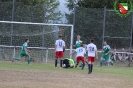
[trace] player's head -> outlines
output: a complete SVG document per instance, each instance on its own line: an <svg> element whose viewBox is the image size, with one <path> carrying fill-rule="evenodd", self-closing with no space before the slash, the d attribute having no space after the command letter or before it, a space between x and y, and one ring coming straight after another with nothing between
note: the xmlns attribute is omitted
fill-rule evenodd
<svg viewBox="0 0 133 88"><path fill-rule="evenodd" d="M90 43L94 43L94 39L90 39Z"/></svg>
<svg viewBox="0 0 133 88"><path fill-rule="evenodd" d="M25 39L25 42L29 43L29 39L27 39L29 38Z"/></svg>
<svg viewBox="0 0 133 88"><path fill-rule="evenodd" d="M107 41L104 41L104 45L107 45Z"/></svg>
<svg viewBox="0 0 133 88"><path fill-rule="evenodd" d="M114 52L116 52L116 49L114 49Z"/></svg>
<svg viewBox="0 0 133 88"><path fill-rule="evenodd" d="M62 39L62 34L59 34L59 39Z"/></svg>
<svg viewBox="0 0 133 88"><path fill-rule="evenodd" d="M82 42L81 45L81 47L84 47L85 43L86 42Z"/></svg>
<svg viewBox="0 0 133 88"><path fill-rule="evenodd" d="M83 43L80 45L84 45L80 47L83 47L85 46L85 42L81 42Z"/></svg>
<svg viewBox="0 0 133 88"><path fill-rule="evenodd" d="M81 36L80 38L80 35L77 35L77 40L80 40Z"/></svg>

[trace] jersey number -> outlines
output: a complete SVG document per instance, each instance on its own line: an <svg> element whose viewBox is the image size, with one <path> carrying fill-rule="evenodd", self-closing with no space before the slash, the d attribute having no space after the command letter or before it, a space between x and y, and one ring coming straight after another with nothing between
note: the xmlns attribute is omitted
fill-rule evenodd
<svg viewBox="0 0 133 88"><path fill-rule="evenodd" d="M89 51L94 51L94 47L89 47Z"/></svg>
<svg viewBox="0 0 133 88"><path fill-rule="evenodd" d="M62 42L59 42L59 46L62 47Z"/></svg>
<svg viewBox="0 0 133 88"><path fill-rule="evenodd" d="M83 49L79 49L79 52L83 52Z"/></svg>

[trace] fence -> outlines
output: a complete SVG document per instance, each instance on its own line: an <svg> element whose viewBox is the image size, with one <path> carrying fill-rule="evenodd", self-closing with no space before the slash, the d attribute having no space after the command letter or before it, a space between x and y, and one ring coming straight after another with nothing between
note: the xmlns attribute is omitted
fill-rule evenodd
<svg viewBox="0 0 133 88"><path fill-rule="evenodd" d="M133 15L131 14L126 17L121 17L113 10L109 10L106 8L87 8L75 7L74 16L73 21L68 21L74 23L74 35L77 35L77 34L81 35L83 41L84 41L88 43L90 42L88 41L90 38L94 38L96 40L95 42L99 49L102 49L104 39L105 40L106 40L111 47L111 48L115 48L119 49L123 47L128 49L130 47L131 49L132 41L132 28L133 20L132 22ZM74 39L76 39L76 36L75 37Z"/></svg>

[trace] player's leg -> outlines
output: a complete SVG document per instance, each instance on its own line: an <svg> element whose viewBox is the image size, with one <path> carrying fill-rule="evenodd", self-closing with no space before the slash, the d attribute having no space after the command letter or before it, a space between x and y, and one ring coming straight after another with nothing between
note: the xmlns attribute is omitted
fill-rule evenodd
<svg viewBox="0 0 133 88"><path fill-rule="evenodd" d="M120 61L122 60L122 56L119 54L118 53L118 57Z"/></svg>
<svg viewBox="0 0 133 88"><path fill-rule="evenodd" d="M95 60L95 58L93 56L91 59L91 74L93 70L93 64Z"/></svg>
<svg viewBox="0 0 133 88"><path fill-rule="evenodd" d="M76 59L76 63L75 67L76 69L80 61L80 57L77 57Z"/></svg>
<svg viewBox="0 0 133 88"><path fill-rule="evenodd" d="M104 66L103 65L103 62L104 58L101 57L100 62L100 67Z"/></svg>
<svg viewBox="0 0 133 88"><path fill-rule="evenodd" d="M84 57L80 57L80 59L82 62L82 71L84 69L85 65L85 58Z"/></svg>
<svg viewBox="0 0 133 88"><path fill-rule="evenodd" d="M92 65L91 61L92 57L88 57L88 74L92 73L91 72L91 63Z"/></svg>
<svg viewBox="0 0 133 88"><path fill-rule="evenodd" d="M12 62L16 61L14 60L18 61L23 57L25 53L24 52L20 52L19 58L13 58Z"/></svg>
<svg viewBox="0 0 133 88"><path fill-rule="evenodd" d="M109 65L110 59L110 55L106 55L104 58L106 62L106 66L107 64L109 67L110 63Z"/></svg>
<svg viewBox="0 0 133 88"><path fill-rule="evenodd" d="M29 53L25 53L25 55L24 56L28 58L28 65L30 65L31 60L30 59L31 57Z"/></svg>
<svg viewBox="0 0 133 88"><path fill-rule="evenodd" d="M64 56L64 52L62 51L59 52L60 64L61 69L62 67L62 65Z"/></svg>
<svg viewBox="0 0 133 88"><path fill-rule="evenodd" d="M75 51L75 57L74 55L75 59L74 61L76 65L77 53Z"/></svg>
<svg viewBox="0 0 133 88"><path fill-rule="evenodd" d="M59 56L59 52L56 51L55 54L55 67L57 67L57 61Z"/></svg>
<svg viewBox="0 0 133 88"><path fill-rule="evenodd" d="M105 58L105 54L103 53L100 60L100 67L104 66L103 65L103 61Z"/></svg>

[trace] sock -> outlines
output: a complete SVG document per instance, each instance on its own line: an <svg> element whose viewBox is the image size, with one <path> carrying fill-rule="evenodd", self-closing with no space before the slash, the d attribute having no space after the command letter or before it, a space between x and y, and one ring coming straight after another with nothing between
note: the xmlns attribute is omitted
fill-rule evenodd
<svg viewBox="0 0 133 88"><path fill-rule="evenodd" d="M83 63L82 66L82 71L84 69L85 65L85 63Z"/></svg>
<svg viewBox="0 0 133 88"><path fill-rule="evenodd" d="M79 67L82 67L83 63L81 63Z"/></svg>
<svg viewBox="0 0 133 88"><path fill-rule="evenodd" d="M91 73L93 69L93 64L91 64Z"/></svg>
<svg viewBox="0 0 133 88"><path fill-rule="evenodd" d="M91 64L88 64L88 68L90 74L91 72Z"/></svg>
<svg viewBox="0 0 133 88"><path fill-rule="evenodd" d="M76 64L76 61L73 62Z"/></svg>
<svg viewBox="0 0 133 88"><path fill-rule="evenodd" d="M57 59L55 59L55 67L57 67Z"/></svg>
<svg viewBox="0 0 133 88"><path fill-rule="evenodd" d="M102 60L100 63L100 67L102 67Z"/></svg>
<svg viewBox="0 0 133 88"><path fill-rule="evenodd" d="M30 63L30 57L28 60L28 66Z"/></svg>
<svg viewBox="0 0 133 88"><path fill-rule="evenodd" d="M78 62L75 66L76 69L78 65Z"/></svg>
<svg viewBox="0 0 133 88"><path fill-rule="evenodd" d="M63 60L60 60L60 67L62 67L62 64Z"/></svg>

